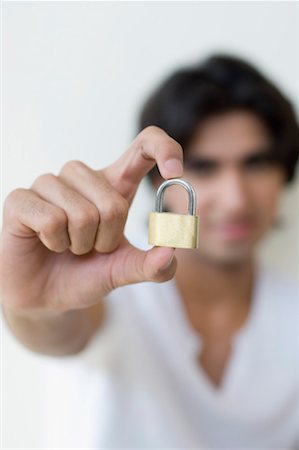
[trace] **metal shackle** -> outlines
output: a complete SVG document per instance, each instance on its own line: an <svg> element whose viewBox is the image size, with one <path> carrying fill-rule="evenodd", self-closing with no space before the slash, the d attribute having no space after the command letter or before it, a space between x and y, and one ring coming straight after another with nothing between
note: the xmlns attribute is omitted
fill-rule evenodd
<svg viewBox="0 0 299 450"><path fill-rule="evenodd" d="M157 212L163 212L163 199L166 188L172 185L179 185L183 186L188 193L189 202L188 205L188 211L189 215L196 215L196 194L194 189L191 184L184 180L179 178L173 178L175 179L170 179L163 182L159 187L157 191L156 198L156 205L155 207Z"/></svg>

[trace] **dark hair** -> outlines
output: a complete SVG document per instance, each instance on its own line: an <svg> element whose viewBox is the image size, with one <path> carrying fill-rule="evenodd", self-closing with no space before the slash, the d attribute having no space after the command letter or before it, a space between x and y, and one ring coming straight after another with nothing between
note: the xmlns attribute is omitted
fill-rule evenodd
<svg viewBox="0 0 299 450"><path fill-rule="evenodd" d="M213 55L199 64L179 69L167 78L146 101L139 115L138 132L151 124L161 128L182 145L183 149L187 146L201 120L209 116L237 108L249 110L261 118L271 133L275 143L274 149L276 162L281 165L286 173L286 183L290 183L294 179L295 169L299 154L299 128L294 108L290 101L277 87L252 65L245 61L229 55ZM159 173L156 165L147 175L151 178Z"/></svg>

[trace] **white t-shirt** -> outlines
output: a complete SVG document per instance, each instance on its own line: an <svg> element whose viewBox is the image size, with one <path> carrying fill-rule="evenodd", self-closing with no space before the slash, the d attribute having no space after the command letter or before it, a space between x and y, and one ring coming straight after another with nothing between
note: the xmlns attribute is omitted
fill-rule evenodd
<svg viewBox="0 0 299 450"><path fill-rule="evenodd" d="M233 350L227 366L221 388L215 388L196 361L196 357L201 345L200 337L191 329L174 280L163 283L146 282L118 288L108 296L108 316L105 323L82 353L64 358L46 358L47 383L45 397L44 447L48 448L129 449L224 449L299 449L299 286L287 277L259 265L250 314L245 324L235 336Z"/></svg>

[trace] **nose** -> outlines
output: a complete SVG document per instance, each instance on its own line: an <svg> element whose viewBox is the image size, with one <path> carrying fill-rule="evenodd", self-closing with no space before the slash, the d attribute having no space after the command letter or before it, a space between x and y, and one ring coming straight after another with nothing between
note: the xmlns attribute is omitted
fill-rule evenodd
<svg viewBox="0 0 299 450"><path fill-rule="evenodd" d="M232 169L226 172L223 176L219 185L218 199L221 203L222 209L229 213L240 214L246 212L248 203L248 192L244 175L241 174L240 171Z"/></svg>

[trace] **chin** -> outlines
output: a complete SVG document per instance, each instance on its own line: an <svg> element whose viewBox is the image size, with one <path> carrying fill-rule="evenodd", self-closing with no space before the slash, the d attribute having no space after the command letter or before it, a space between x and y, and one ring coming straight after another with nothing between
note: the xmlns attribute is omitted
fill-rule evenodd
<svg viewBox="0 0 299 450"><path fill-rule="evenodd" d="M233 248L209 248L201 249L199 244L198 252L198 256L201 260L213 265L226 266L239 266L247 262L251 259L254 253L254 247L247 244L236 246Z"/></svg>

